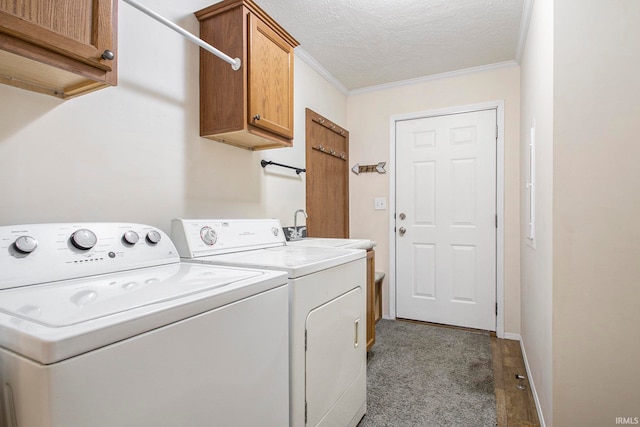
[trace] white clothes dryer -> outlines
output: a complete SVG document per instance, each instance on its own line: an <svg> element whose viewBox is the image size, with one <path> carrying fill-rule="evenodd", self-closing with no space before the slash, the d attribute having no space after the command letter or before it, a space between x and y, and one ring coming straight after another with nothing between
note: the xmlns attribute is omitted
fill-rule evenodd
<svg viewBox="0 0 640 427"><path fill-rule="evenodd" d="M23 224L0 227L0 427L136 426L286 426L289 418L288 291L286 274L265 270L182 263L170 238L155 227L126 223Z"/></svg>
<svg viewBox="0 0 640 427"><path fill-rule="evenodd" d="M182 258L199 263L286 271L288 276L290 303L290 427L317 426L355 427L366 412L366 262L364 250L293 246L287 246L280 222L274 219L258 220L196 220L174 219L172 223L172 237Z"/></svg>

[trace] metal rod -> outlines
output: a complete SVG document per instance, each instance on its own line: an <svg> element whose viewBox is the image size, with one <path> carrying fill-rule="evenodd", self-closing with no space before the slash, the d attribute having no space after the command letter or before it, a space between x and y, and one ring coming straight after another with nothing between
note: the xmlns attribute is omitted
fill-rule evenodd
<svg viewBox="0 0 640 427"><path fill-rule="evenodd" d="M184 29L133 0L123 0L123 1L161 23L182 35L190 41L198 45L231 65L233 70L239 70L241 67L241 61L238 57L234 59Z"/></svg>
<svg viewBox="0 0 640 427"><path fill-rule="evenodd" d="M273 165L282 167L287 168L294 169L298 175L303 172L306 172L306 169L299 168L287 165L281 164L271 161L261 160L261 165L264 169L267 165Z"/></svg>

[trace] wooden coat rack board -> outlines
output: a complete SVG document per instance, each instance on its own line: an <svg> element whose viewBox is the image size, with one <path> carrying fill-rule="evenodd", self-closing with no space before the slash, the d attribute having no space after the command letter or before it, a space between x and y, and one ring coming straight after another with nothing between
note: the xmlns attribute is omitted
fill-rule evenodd
<svg viewBox="0 0 640 427"><path fill-rule="evenodd" d="M317 116L315 116L310 119L314 122L333 132L343 137L349 133L339 126L324 118ZM323 146L321 143L316 146L312 146L311 148L320 152L324 154L330 155L341 160L346 161L348 157L348 153L342 152L338 153L332 148Z"/></svg>
<svg viewBox="0 0 640 427"><path fill-rule="evenodd" d="M306 209L309 216L306 222L308 236L320 237L349 238L349 132L335 123L319 114L307 108L305 112L305 158L308 171L306 175Z"/></svg>

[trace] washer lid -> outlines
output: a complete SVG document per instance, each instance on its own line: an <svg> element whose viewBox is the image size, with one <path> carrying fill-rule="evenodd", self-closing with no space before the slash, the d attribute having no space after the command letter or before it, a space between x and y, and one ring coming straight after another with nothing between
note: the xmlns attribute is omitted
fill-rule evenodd
<svg viewBox="0 0 640 427"><path fill-rule="evenodd" d="M52 363L204 312L265 291L286 283L286 274L276 272L181 263L168 265L45 284L0 291L0 346L43 363Z"/></svg>
<svg viewBox="0 0 640 427"><path fill-rule="evenodd" d="M146 306L178 299L192 294L225 286L231 283L259 276L264 274L258 271L235 269L195 269L190 266L174 264L162 267L68 281L59 283L13 289L2 292L0 302L0 311L15 317L51 327L64 327Z"/></svg>
<svg viewBox="0 0 640 427"><path fill-rule="evenodd" d="M234 266L287 271L289 279L300 277L366 257L366 252L363 250L326 247L286 246L276 247L198 258L192 261L207 263L214 263L219 265Z"/></svg>

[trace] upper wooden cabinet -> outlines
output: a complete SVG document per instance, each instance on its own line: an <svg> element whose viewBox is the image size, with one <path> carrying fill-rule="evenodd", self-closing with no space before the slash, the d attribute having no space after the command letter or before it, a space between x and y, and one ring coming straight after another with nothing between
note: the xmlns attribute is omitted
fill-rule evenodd
<svg viewBox="0 0 640 427"><path fill-rule="evenodd" d="M293 136L293 79L294 73L293 50L299 43L250 0L226 0L199 11L195 14L200 23L200 35L202 39L233 58L240 58L242 62L241 70L233 71L230 65L201 48L200 56L200 135L207 138L252 150L292 146Z"/></svg>
<svg viewBox="0 0 640 427"><path fill-rule="evenodd" d="M76 96L117 83L117 0L0 0L0 82L22 88L63 98Z"/></svg>

